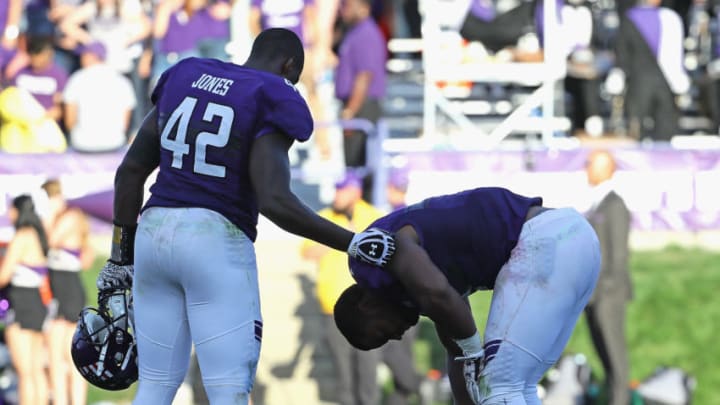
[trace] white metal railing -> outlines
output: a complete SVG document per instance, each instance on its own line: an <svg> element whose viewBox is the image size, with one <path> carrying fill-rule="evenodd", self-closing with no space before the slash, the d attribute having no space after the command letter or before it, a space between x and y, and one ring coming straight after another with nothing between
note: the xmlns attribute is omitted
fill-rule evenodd
<svg viewBox="0 0 720 405"><path fill-rule="evenodd" d="M390 52L405 52L422 51L424 76L424 105L423 128L424 136L435 137L437 130L437 113L442 110L460 129L464 133L472 133L483 139L482 143L488 145L499 143L513 131L521 128L529 119L535 121L529 115L533 109L540 107L542 120L541 130L543 143L550 144L555 130L564 130L568 128L567 119L557 119L554 115L555 93L555 83L565 77L566 68L564 54L558 37L557 6L555 1L544 1L544 57L542 62L523 63L509 62L489 62L461 63L448 57L448 37L454 34L442 28L440 19L447 7L452 7L452 1L444 0L425 0L421 7L423 39L397 40L389 42ZM437 86L437 81L501 82L518 84L528 86L537 86L536 90L516 107L515 111L508 115L503 122L488 134L471 121L460 108L445 97Z"/></svg>

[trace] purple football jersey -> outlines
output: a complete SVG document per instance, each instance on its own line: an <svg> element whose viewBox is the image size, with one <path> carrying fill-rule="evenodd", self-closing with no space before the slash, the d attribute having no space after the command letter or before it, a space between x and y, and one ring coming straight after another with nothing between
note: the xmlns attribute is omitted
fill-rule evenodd
<svg viewBox="0 0 720 405"><path fill-rule="evenodd" d="M307 104L292 84L280 76L213 59L189 58L181 61L163 73L150 98L157 107L161 147L159 170L155 184L150 189L152 194L144 209L153 206L176 207L201 207L216 211L238 226L251 240L255 241L258 212L256 198L249 176L249 153L254 140L270 132L279 132L301 142L308 140L313 130L313 123Z"/></svg>
<svg viewBox="0 0 720 405"><path fill-rule="evenodd" d="M476 290L493 288L498 272L507 261L517 242L528 211L533 206L542 204L542 199L538 197L531 198L522 196L505 189L488 187L469 190L453 194L429 198L421 202L393 212L377 220L371 226L394 232L407 225L412 226L419 237L420 244L427 252L432 261L445 275L452 286L461 294L466 295ZM352 274L357 283L366 288L383 290L390 296L404 301L408 300L407 294L401 285L390 273L350 258L349 264Z"/></svg>

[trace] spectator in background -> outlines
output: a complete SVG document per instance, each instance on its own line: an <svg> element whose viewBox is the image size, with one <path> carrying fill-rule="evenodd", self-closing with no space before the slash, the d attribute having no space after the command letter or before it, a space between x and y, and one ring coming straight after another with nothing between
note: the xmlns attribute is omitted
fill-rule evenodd
<svg viewBox="0 0 720 405"><path fill-rule="evenodd" d="M22 11L22 0L7 0L0 3L0 87L4 84L6 78L5 73L5 69L7 65L17 52L18 40L20 33L19 27Z"/></svg>
<svg viewBox="0 0 720 405"><path fill-rule="evenodd" d="M47 335L49 360L48 364L50 380L53 394L53 405L81 405L86 403L87 383L74 366L70 350L78 316L85 305L86 293L79 275L80 271L88 269L91 265L94 258L94 253L89 243L89 222L83 210L68 207L62 191L60 182L55 178L45 182L42 187L48 197L49 211L45 221L49 248L47 261L53 299L57 305L57 316L50 321Z"/></svg>
<svg viewBox="0 0 720 405"><path fill-rule="evenodd" d="M61 152L66 149L66 140L58 122L61 116L60 95L66 83L67 74L53 62L53 47L51 37L28 37L27 46L29 57L29 63L17 71L10 81L10 85L0 93L0 118L2 122L0 129L0 150L11 153L34 153Z"/></svg>
<svg viewBox="0 0 720 405"><path fill-rule="evenodd" d="M65 125L69 132L69 143L72 149L81 152L105 152L117 150L128 143L127 133L132 111L136 104L132 86L130 81L105 62L106 54L104 45L100 41L80 47L81 63L82 68L71 75L63 95L65 110Z"/></svg>
<svg viewBox="0 0 720 405"><path fill-rule="evenodd" d="M0 150L9 153L54 153L65 152L67 145L65 136L56 121L48 116L44 108L29 91L12 86L0 91Z"/></svg>
<svg viewBox="0 0 720 405"><path fill-rule="evenodd" d="M700 85L700 91L703 99L702 104L707 115L711 118L716 134L720 134L720 0L710 0L707 5L708 11L714 21L714 32L712 32L712 59L708 64L706 68L706 75L703 80L704 85Z"/></svg>
<svg viewBox="0 0 720 405"><path fill-rule="evenodd" d="M160 0L157 6L153 23L153 35L155 42L153 49L153 63L151 87L163 72L178 61L190 57L200 57L199 43L205 38L206 24L209 18L208 13L210 13L208 0Z"/></svg>
<svg viewBox="0 0 720 405"><path fill-rule="evenodd" d="M321 29L318 25L317 15L318 11L315 0L299 0L295 1L279 0L251 0L250 4L249 21L250 32L253 37L257 36L262 30L269 28L285 28L297 34L304 46L306 58L306 66L300 78L301 90L307 101L315 121L323 121L325 112L323 106L320 102L316 89L316 76L321 73L322 67L318 61L323 57L316 53L316 42L320 41L320 35ZM330 145L327 133L324 128L316 127L313 139L322 157L330 157Z"/></svg>
<svg viewBox="0 0 720 405"><path fill-rule="evenodd" d="M335 95L342 102L341 120L364 119L376 124L382 111L380 103L386 92L386 68L387 52L385 40L378 26L370 15L372 0L345 0L340 7L341 20L345 27L345 33L338 48L338 62L335 75ZM368 134L361 130L344 130L343 145L345 164L347 168L361 168L367 165L366 147ZM372 201L372 176L366 175L363 182L363 198L367 201Z"/></svg>
<svg viewBox="0 0 720 405"><path fill-rule="evenodd" d="M230 40L230 19L232 15L232 8L235 0L210 0L206 10L202 15L205 20L203 24L204 30L200 31L200 37L197 44L198 52L201 57L213 58L226 61L230 58L225 48Z"/></svg>
<svg viewBox="0 0 720 405"><path fill-rule="evenodd" d="M338 331L333 321L333 309L338 296L354 282L349 272L347 255L307 239L300 248L303 258L317 262L318 272L316 280L318 301L325 320L325 327L327 343L336 367L338 403L342 405L378 405L380 391L377 383L377 367L380 355L379 351L363 351L353 348ZM381 212L362 199L362 179L350 170L342 180L336 183L336 191L332 206L321 210L318 215L350 230L364 229L372 222L381 216Z"/></svg>
<svg viewBox="0 0 720 405"><path fill-rule="evenodd" d="M251 0L251 4L249 20L250 31L254 38L263 30L269 28L285 28L295 33L300 39L307 50L308 46L312 44L315 37L315 17L316 11L315 4L315 0L298 0L294 1L280 0Z"/></svg>
<svg viewBox="0 0 720 405"><path fill-rule="evenodd" d="M86 0L54 0L50 2L50 8L48 12L48 18L57 28L55 35L55 60L57 64L63 68L66 72L70 73L76 70L79 66L79 59L76 54L75 50L77 43L75 39L63 33L61 29L61 25L66 18L74 13L75 11Z"/></svg>
<svg viewBox="0 0 720 405"><path fill-rule="evenodd" d="M628 242L631 216L623 200L614 190L613 178L616 166L614 158L609 152L602 150L592 151L588 158L586 168L588 183L592 188L593 204L587 216L598 237L601 253L601 265L599 278L593 294L585 310L592 340L603 367L608 395L608 405L626 405L630 402L629 387L629 371L627 347L625 332L626 309L628 301L632 298L632 286L628 268L629 246Z"/></svg>
<svg viewBox="0 0 720 405"><path fill-rule="evenodd" d="M19 382L19 404L48 404L48 386L44 368L46 363L44 342L42 332L47 310L41 294L41 289L46 281L48 272L47 265L48 242L46 234L31 197L27 194L14 198L7 214L15 226L16 232L8 247L0 268L0 287L10 285L9 295L12 308L5 334L6 341Z"/></svg>
<svg viewBox="0 0 720 405"><path fill-rule="evenodd" d="M27 52L29 56L29 64L18 71L11 80L12 85L28 91L45 108L46 116L60 123L62 114L61 103L61 96L68 78L67 72L54 62L54 53L52 37L48 36L32 36L27 38Z"/></svg>
<svg viewBox="0 0 720 405"><path fill-rule="evenodd" d="M606 86L611 93L620 94L626 87L625 100L626 114L629 120L629 136L640 139L667 140L678 133L680 112L675 102L675 95L682 95L688 91L690 84L689 78L683 67L683 22L675 11L660 6L660 0L642 0L640 5L631 8L622 16L616 44L616 66L608 75Z"/></svg>
<svg viewBox="0 0 720 405"><path fill-rule="evenodd" d="M98 42L104 45L107 54L106 63L122 74L131 75L142 52L142 41L150 34L151 22L144 12L139 0L91 0L82 4L62 20L60 27L63 33L73 40L77 46Z"/></svg>
<svg viewBox="0 0 720 405"><path fill-rule="evenodd" d="M562 7L561 14L563 27L561 36L568 42L566 51L568 55L567 72L564 82L565 90L571 97L569 113L573 131L582 130L589 136L596 137L603 135L604 129L604 123L601 116L600 75L605 74L598 68L595 58L595 54L591 44L593 32L593 17L586 0L570 0Z"/></svg>
<svg viewBox="0 0 720 405"><path fill-rule="evenodd" d="M55 31L55 26L49 18L50 4L52 0L23 0L24 9L23 7L22 17L23 23L21 24L24 28L24 34L29 37L38 36L52 36Z"/></svg>
<svg viewBox="0 0 720 405"><path fill-rule="evenodd" d="M60 28L66 37L65 41L71 43L73 49L96 42L103 44L106 50L105 63L130 79L132 84L135 97L140 100L142 106L148 97L146 84L139 71L139 65L146 39L150 36L152 25L151 21L144 11L140 0L91 0L85 2L76 8L61 21ZM138 128L144 116L145 108L135 111L132 122L132 129Z"/></svg>
<svg viewBox="0 0 720 405"><path fill-rule="evenodd" d="M392 211L406 207L406 194L409 181L407 172L401 169L398 169L391 171L390 176L386 190L388 203Z"/></svg>

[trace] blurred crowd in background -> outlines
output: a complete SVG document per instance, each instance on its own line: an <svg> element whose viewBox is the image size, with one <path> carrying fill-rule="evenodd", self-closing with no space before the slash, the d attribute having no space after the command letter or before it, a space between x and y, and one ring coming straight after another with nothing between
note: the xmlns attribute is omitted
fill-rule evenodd
<svg viewBox="0 0 720 405"><path fill-rule="evenodd" d="M0 94L0 150L11 153L79 151L102 152L120 149L127 144L150 107L149 94L162 71L180 59L196 56L243 63L253 36L266 27L283 27L296 31L306 46L307 58L301 86L317 121L362 118L375 122L387 112L389 79L388 59L421 60L421 52L390 52L387 43L394 38L421 38L423 15L436 7L444 13L442 30L456 31L465 49L465 60L528 62L543 60L543 0L365 0L318 0L3 0L0 4L0 62L2 90ZM561 113L572 121L571 134L604 135L629 135L635 139L667 140L680 133L716 133L720 122L719 94L716 83L720 70L717 2L713 0L557 0L558 41L567 60L567 73L563 80ZM346 136L343 154L349 167L364 165L364 137ZM482 97L489 99L512 91L511 85L464 84L481 88ZM321 127L315 139L321 157L328 157L332 147Z"/></svg>
<svg viewBox="0 0 720 405"><path fill-rule="evenodd" d="M411 82L417 71L396 66L418 66L422 73L422 46L397 50L388 44L394 39L422 39L424 14L441 11L440 32L453 32L464 63L476 63L479 70L492 63L531 63L545 60L543 0L58 0L0 0L0 152L17 154L78 152L87 154L120 151L129 144L150 107L151 90L163 71L185 57L210 57L243 64L254 36L267 27L283 27L295 31L306 46L305 68L299 87L307 100L317 124L312 155L325 160L338 155L348 169L368 166L368 129L362 122L373 124L397 110L395 84ZM717 134L720 123L720 1L708 0L557 0L557 41L568 70L559 82L560 105L557 111L571 121L567 136L616 137L654 142L670 140L674 135ZM372 176L363 171L336 184L336 200L352 200L339 207L335 200L323 213L337 222L358 229L381 213L360 200L372 202ZM508 100L520 85L504 83L473 83L461 80L455 83L436 83L451 99ZM409 367L400 367L411 375L405 379L393 370L396 386L403 387L398 404L418 396L423 378ZM385 195L390 209L403 204L408 178L390 177ZM319 275L332 257L318 246L303 246L304 258L317 262ZM343 348L335 348L334 359L346 374L363 363ZM336 143L324 122L360 120L358 125L345 125ZM422 137L422 128L411 127L403 112L400 120L409 127L390 134L411 132L411 137ZM368 210L367 218L354 217L349 207L359 204ZM402 361L412 363L409 346L397 348ZM386 354L369 360L373 374L377 363L393 356ZM368 397L377 398L377 386L371 385ZM38 370L26 369L26 380ZM403 65L388 63L395 60L408 61ZM326 316L330 304L321 302ZM322 298L334 299L332 291ZM413 83L422 91L422 81Z"/></svg>

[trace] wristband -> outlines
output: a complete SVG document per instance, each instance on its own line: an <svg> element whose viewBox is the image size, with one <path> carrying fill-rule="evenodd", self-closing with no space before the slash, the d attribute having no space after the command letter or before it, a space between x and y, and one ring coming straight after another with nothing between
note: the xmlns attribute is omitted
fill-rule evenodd
<svg viewBox="0 0 720 405"><path fill-rule="evenodd" d="M131 265L134 261L134 242L137 226L138 225L122 225L114 224L111 251L110 260L119 265Z"/></svg>
<svg viewBox="0 0 720 405"><path fill-rule="evenodd" d="M459 347L462 351L464 356L474 355L483 351L483 344L479 334L480 333L476 331L472 336L466 338L460 339L452 339Z"/></svg>

